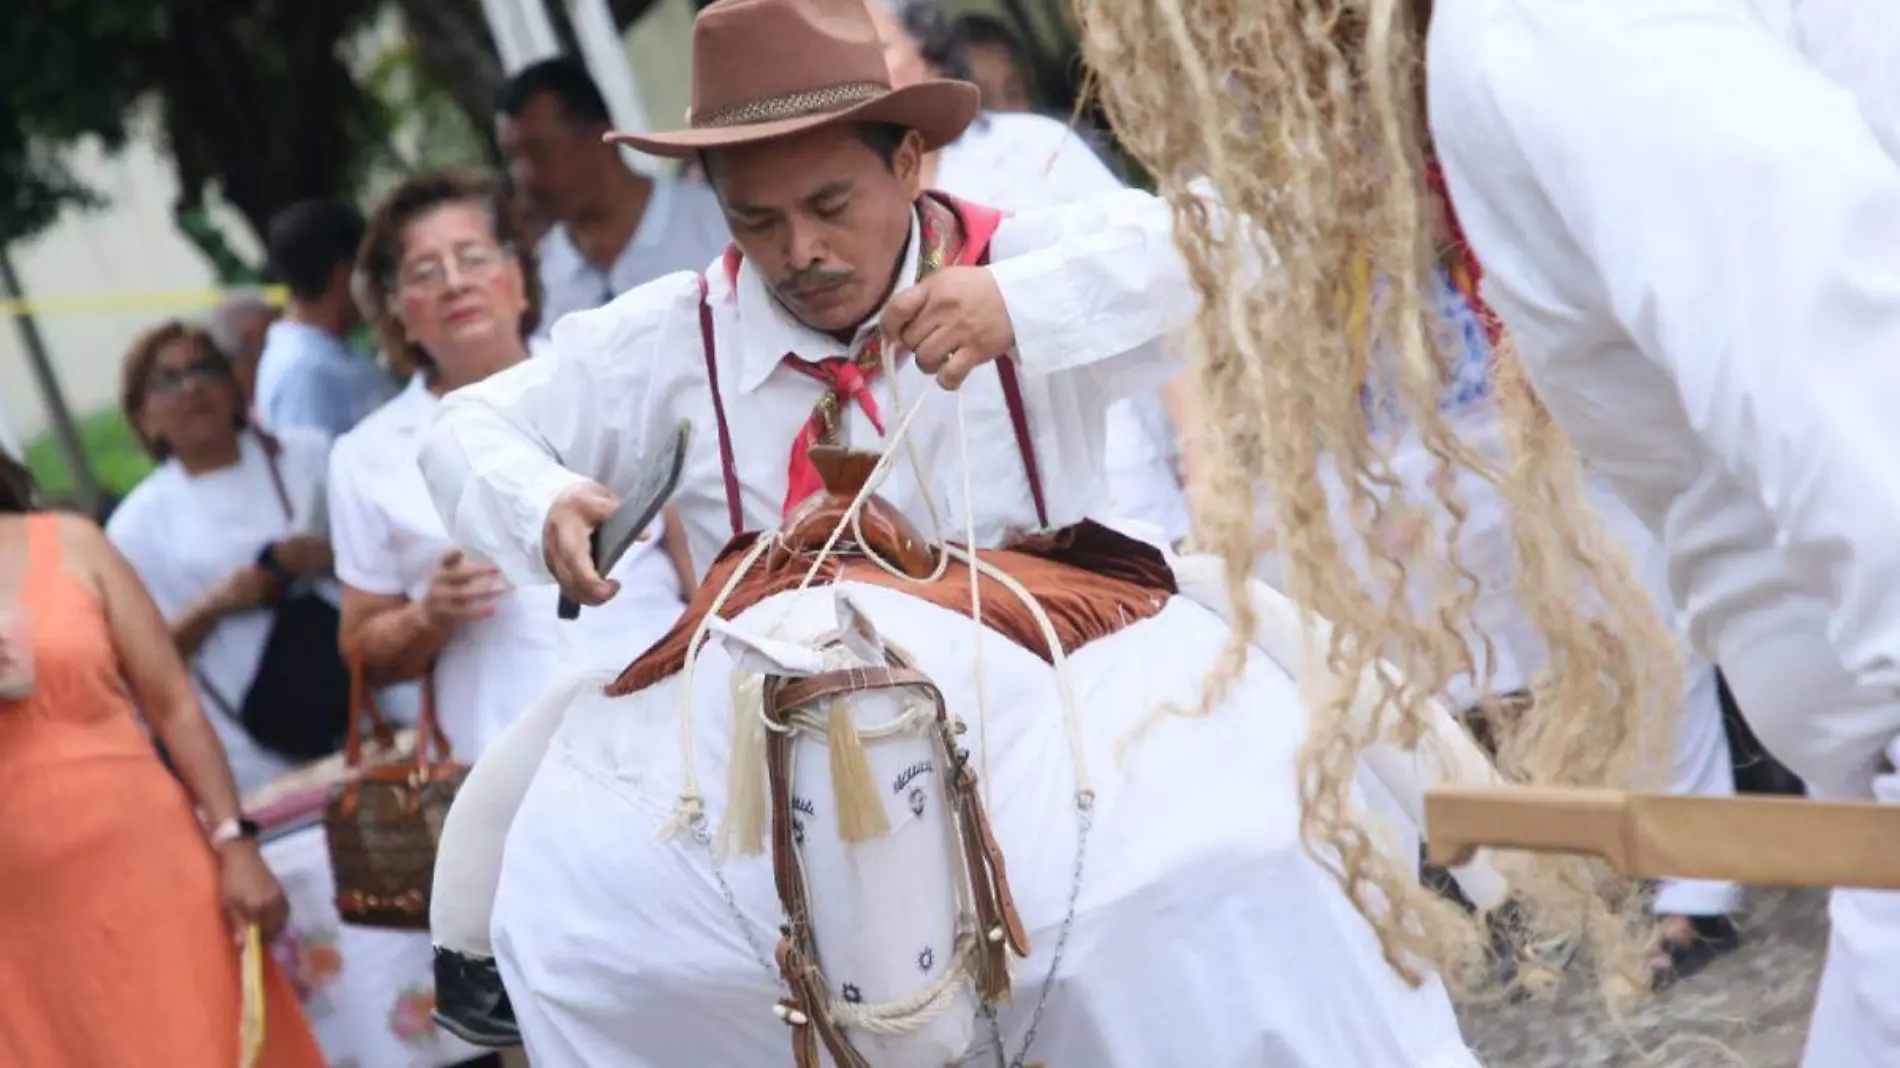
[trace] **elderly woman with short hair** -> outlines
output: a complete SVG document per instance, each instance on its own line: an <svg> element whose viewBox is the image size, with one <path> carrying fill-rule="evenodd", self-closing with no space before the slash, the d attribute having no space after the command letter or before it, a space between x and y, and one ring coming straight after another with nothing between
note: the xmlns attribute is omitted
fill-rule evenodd
<svg viewBox="0 0 1900 1068"><path fill-rule="evenodd" d="M539 287L531 247L524 243L512 203L487 179L446 173L413 177L388 194L371 219L358 264L367 311L390 362L412 375L407 388L337 441L331 461L330 500L339 575L344 584L342 638L379 684L429 676L443 726L459 760L472 761L574 658L613 657L629 661L672 624L682 603L675 562L653 544L638 550L615 571L624 595L577 624L558 621L554 587L511 588L493 567L467 557L451 543L415 465L420 435L433 419L442 396L531 358L527 339L538 322Z"/></svg>

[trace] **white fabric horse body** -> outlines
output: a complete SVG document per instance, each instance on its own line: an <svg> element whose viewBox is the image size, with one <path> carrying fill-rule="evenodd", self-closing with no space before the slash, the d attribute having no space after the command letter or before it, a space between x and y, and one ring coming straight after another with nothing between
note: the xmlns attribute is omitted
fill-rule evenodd
<svg viewBox="0 0 1900 1068"><path fill-rule="evenodd" d="M509 830L492 920L495 950L536 1068L788 1064L789 1035L773 1009L783 991L771 956L783 920L768 853L713 862L714 833L727 807L727 766L734 748L733 666L793 677L826 665L820 647L846 623L906 651L959 718L1033 952L1013 966L1014 998L996 1014L1000 1058L968 982L954 985L896 1034L845 1033L873 1068L975 1064L1270 1066L1294 1068L1472 1068L1447 997L1436 980L1409 989L1382 961L1373 931L1299 842L1294 760L1307 720L1290 665L1254 651L1234 689L1207 716L1152 714L1163 708L1198 709L1203 682L1231 635L1219 616L1186 597L1070 655L1068 670L1078 708L1076 761L1056 670L1004 637L896 590L850 582L771 598L742 613L701 655L698 667L624 699L604 696L599 675L563 688L519 724L525 754L552 728L552 740ZM905 694L883 691L848 698L892 829L890 836L846 845L823 809L831 794L823 737L800 738L794 775L816 939L830 997L841 1009L926 995L952 965L963 904L947 838L940 749L916 734L870 735L904 713ZM660 835L685 788L680 689L693 679L691 752L706 819L689 835ZM1364 785L1409 817L1426 772L1390 755ZM487 902L478 878L462 904L438 872L436 921L468 922ZM513 754L489 774L489 782L521 781L527 766ZM1092 809L1077 811L1078 772L1087 768ZM1400 829L1393 848L1416 848ZM1472 894L1489 905L1500 888Z"/></svg>

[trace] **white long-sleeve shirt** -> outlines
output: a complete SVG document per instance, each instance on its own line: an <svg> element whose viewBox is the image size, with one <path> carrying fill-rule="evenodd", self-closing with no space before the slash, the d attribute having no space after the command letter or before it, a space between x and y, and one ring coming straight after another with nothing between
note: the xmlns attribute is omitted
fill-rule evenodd
<svg viewBox="0 0 1900 1068"><path fill-rule="evenodd" d="M587 478L625 494L642 460L681 418L694 424L693 444L676 497L695 565L703 573L731 534L698 316L700 293L696 276L678 273L632 291L603 308L567 316L554 330L553 351L449 396L419 455L432 496L454 541L492 561L517 584L547 580L540 535L555 497ZM1174 247L1167 206L1144 193L1125 191L1077 205L1008 217L993 235L991 266L1016 332L1016 358L1051 524L1061 526L1099 512L1103 496L1103 411L1115 400L1156 384L1173 371L1161 341L1189 324L1197 302ZM735 286L716 263L707 270L719 382L735 455L745 527L772 530L780 521L792 445L822 391L817 382L781 365L787 353L809 362L842 354L837 341L803 326L779 305L750 265L741 265ZM956 394L946 393L906 360L892 382L879 375L872 388L886 429L893 432L911 402L927 397L909 432L922 472L905 456L879 492L927 535L933 533L925 496L935 503L950 538L962 532L966 481L957 434L960 400L969 455L968 490L979 541L987 545L1037 525L1036 511L995 369L979 368ZM884 449L879 433L856 405L848 405L841 423L840 440L853 448ZM916 222L912 239L898 290L916 279Z"/></svg>
<svg viewBox="0 0 1900 1068"><path fill-rule="evenodd" d="M1758 733L1787 764L1829 795L1863 796L1900 728L1900 398L1900 174L1855 97L1827 79L1744 0L1442 0L1435 11L1428 57L1432 130L1463 225L1486 271L1485 294L1512 329L1539 395L1587 458L1667 547L1672 588L1698 646L1723 666Z"/></svg>
<svg viewBox="0 0 1900 1068"><path fill-rule="evenodd" d="M1124 188L1120 179L1104 164L1082 135L1056 119L1034 113L985 113L962 137L941 149L934 187L961 198L1004 211L1028 211L1085 201ZM1109 518L1143 520L1160 528L1171 542L1187 536L1190 518L1179 476L1175 429L1157 391L1147 390L1114 403L1106 413L1106 472Z"/></svg>

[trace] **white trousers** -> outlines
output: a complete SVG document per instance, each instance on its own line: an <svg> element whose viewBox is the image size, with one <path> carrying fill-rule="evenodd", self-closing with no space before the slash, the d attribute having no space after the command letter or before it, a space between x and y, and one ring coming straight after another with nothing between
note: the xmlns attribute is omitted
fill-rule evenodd
<svg viewBox="0 0 1900 1068"><path fill-rule="evenodd" d="M1595 479L1589 479L1585 490L1608 532L1627 550L1636 579L1648 592L1678 638L1684 662L1684 693L1677 724L1674 757L1666 788L1672 795L1733 796L1735 789L1730 749L1724 728L1715 669L1708 660L1690 646L1680 614L1676 609L1668 586L1667 555L1660 543L1612 491ZM1732 912L1740 903L1741 889L1730 881L1662 880L1652 908L1657 915L1717 916Z"/></svg>
<svg viewBox="0 0 1900 1068"><path fill-rule="evenodd" d="M1723 722L1715 670L1707 660L1692 651L1685 652L1686 691L1677 726L1675 755L1668 784L1668 793L1710 796L1733 796L1735 789L1731 752ZM1741 891L1736 883L1710 880L1672 879L1662 881L1652 907L1656 915L1716 916L1729 914L1740 905Z"/></svg>
<svg viewBox="0 0 1900 1068"><path fill-rule="evenodd" d="M1829 911L1832 924L1827 956L1804 1055L1803 1068L1886 1068L1900 1063L1900 892L1838 889L1831 894ZM1873 785L1877 801L1900 805L1900 774L1888 773L1875 777ZM1889 760L1900 760L1900 739L1888 749Z"/></svg>

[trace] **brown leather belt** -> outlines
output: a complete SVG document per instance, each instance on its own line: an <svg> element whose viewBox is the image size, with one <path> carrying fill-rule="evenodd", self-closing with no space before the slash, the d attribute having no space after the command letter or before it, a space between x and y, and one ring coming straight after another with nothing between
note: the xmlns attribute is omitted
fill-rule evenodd
<svg viewBox="0 0 1900 1068"><path fill-rule="evenodd" d="M767 675L763 692L764 714L776 727L787 728L794 711L820 701L881 690L915 688L928 692L934 704L934 728L951 768L944 780L958 824L959 836L979 926L975 952L977 993L986 1005L1006 1000L1010 992L1008 954L1026 958L1031 947L1010 891L1002 852L991 831L967 751L957 745L962 726L949 716L940 689L898 650L887 649L888 666L833 670L794 680ZM789 729L768 731L766 750L774 879L786 918L775 956L790 995L780 1003L779 1014L791 1027L796 1068L819 1068L818 1045L821 1040L839 1068L870 1068L831 1017L829 991L820 966L810 922L809 899L797 855L791 787L795 734Z"/></svg>

